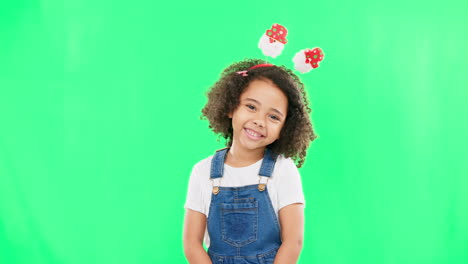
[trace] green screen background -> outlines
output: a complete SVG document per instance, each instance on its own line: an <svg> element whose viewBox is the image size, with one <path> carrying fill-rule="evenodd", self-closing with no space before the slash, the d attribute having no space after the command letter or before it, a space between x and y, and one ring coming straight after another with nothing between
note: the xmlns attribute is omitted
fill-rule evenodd
<svg viewBox="0 0 468 264"><path fill-rule="evenodd" d="M468 5L463 1L283 1L170 1L163 3L157 1L25 0L1 3L0 14L0 264L35 263L186 263L182 246L183 209L190 171L194 164L224 146L208 128L208 123L199 119L201 109L206 101L204 92L218 77L221 70L232 62L247 57L265 58L257 47L260 36L276 22L289 29L288 42L281 56L268 61L293 68L292 56L303 48L322 47L326 57L319 68L300 76L306 85L311 103L313 124L319 137L311 144L305 165L300 169L306 200L305 240L299 263L445 264L468 263L468 190L467 53L468 41L466 12Z"/></svg>

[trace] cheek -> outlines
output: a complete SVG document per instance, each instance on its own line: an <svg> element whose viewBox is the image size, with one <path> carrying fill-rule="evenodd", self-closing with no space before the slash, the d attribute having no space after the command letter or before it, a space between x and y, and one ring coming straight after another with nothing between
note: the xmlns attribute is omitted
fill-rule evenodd
<svg viewBox="0 0 468 264"><path fill-rule="evenodd" d="M234 118L232 118L231 126L233 127L233 130L239 130L243 127L242 120L237 117L239 116L234 116Z"/></svg>
<svg viewBox="0 0 468 264"><path fill-rule="evenodd" d="M282 131L282 129L284 126L284 124L275 124L275 127L274 125L273 129L275 136L279 138L280 135Z"/></svg>

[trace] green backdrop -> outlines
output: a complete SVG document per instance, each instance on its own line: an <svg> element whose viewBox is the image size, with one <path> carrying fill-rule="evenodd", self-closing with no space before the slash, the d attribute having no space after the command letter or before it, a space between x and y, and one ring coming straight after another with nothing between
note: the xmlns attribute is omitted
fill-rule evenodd
<svg viewBox="0 0 468 264"><path fill-rule="evenodd" d="M264 57L256 45L262 33L274 23L284 24L289 29L288 42L281 56L269 62L293 67L292 58L299 49L321 47L326 57L319 68L301 76L311 100L313 123L319 138L311 144L305 165L300 169L307 203L304 247L299 262L322 264L457 264L468 263L468 157L467 90L468 4L463 1L231 1L169 1L163 4L158 1L25 0L1 2L0 12L0 264L41 263L89 264L100 263L186 263L182 246L183 209L190 171L193 165L223 146L209 130L207 122L199 120L200 111L206 101L204 93L229 63L248 57Z"/></svg>

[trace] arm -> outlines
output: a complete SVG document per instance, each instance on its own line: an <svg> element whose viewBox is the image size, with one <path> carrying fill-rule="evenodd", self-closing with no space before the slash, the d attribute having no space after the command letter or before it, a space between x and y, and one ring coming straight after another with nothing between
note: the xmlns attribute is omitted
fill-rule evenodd
<svg viewBox="0 0 468 264"><path fill-rule="evenodd" d="M279 219L281 227L281 232L282 244L277 253L274 263L277 264L295 264L299 257L302 247L303 237L304 221L303 204L295 203L296 204L291 204L280 209L279 214Z"/></svg>
<svg viewBox="0 0 468 264"><path fill-rule="evenodd" d="M190 264L212 264L212 263L207 253L202 246L204 233L206 226L206 216L199 212L187 208L185 216L184 223L183 241L184 253L187 259Z"/></svg>

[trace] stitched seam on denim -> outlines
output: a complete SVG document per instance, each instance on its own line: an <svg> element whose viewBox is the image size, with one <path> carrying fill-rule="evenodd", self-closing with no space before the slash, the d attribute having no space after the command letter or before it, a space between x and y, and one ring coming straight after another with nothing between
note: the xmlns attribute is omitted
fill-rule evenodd
<svg viewBox="0 0 468 264"><path fill-rule="evenodd" d="M223 175L224 163L226 154L228 149L222 149L224 150L217 151L214 155L212 159L211 168L210 178L221 178Z"/></svg>
<svg viewBox="0 0 468 264"><path fill-rule="evenodd" d="M266 189L265 192L266 198L268 202L269 206L270 215L272 216L275 223L277 227L278 232L281 232L280 226L273 207L268 191L268 189Z"/></svg>
<svg viewBox="0 0 468 264"><path fill-rule="evenodd" d="M271 254L275 252L276 250L276 255L278 250L279 250L279 247L276 247L270 250L265 253L257 255L263 258L266 256Z"/></svg>
<svg viewBox="0 0 468 264"><path fill-rule="evenodd" d="M243 202L235 202L238 201L244 201L248 203L249 202L251 202L256 201L255 197L250 197L248 198L243 198L233 199L234 201L234 203L245 203Z"/></svg>
<svg viewBox="0 0 468 264"><path fill-rule="evenodd" d="M271 177L273 172L273 168L274 168L276 162L276 158L275 158L273 153L271 152L268 154L270 155L270 159L268 160L270 160L269 167L270 165L269 169L268 174L269 172L269 177Z"/></svg>
<svg viewBox="0 0 468 264"><path fill-rule="evenodd" d="M265 151L262 163L260 168L259 175L263 176L265 173L265 167L268 163L268 157L267 152L268 154L268 149L265 149Z"/></svg>
<svg viewBox="0 0 468 264"><path fill-rule="evenodd" d="M258 239L258 221L259 217L258 208L258 202L256 202L257 206L257 208L256 206L257 211L255 215L254 228L254 234L255 238L254 241L257 241Z"/></svg>
<svg viewBox="0 0 468 264"><path fill-rule="evenodd" d="M222 241L234 247L242 247L247 245L248 244L255 242L257 240L254 238L250 238L246 240L241 242L237 242L230 240L227 238L226 238Z"/></svg>
<svg viewBox="0 0 468 264"><path fill-rule="evenodd" d="M258 259L259 264L264 264L265 263L263 257L261 256L257 256L257 261Z"/></svg>
<svg viewBox="0 0 468 264"><path fill-rule="evenodd" d="M270 151L270 153L269 153L271 158L270 161L271 161L270 166L269 176L271 177L273 173L274 167L276 163L277 157L277 155Z"/></svg>
<svg viewBox="0 0 468 264"><path fill-rule="evenodd" d="M269 177L264 174L267 174L267 168L266 168L268 164L268 159L265 157L262 163L259 173L260 176L264 176Z"/></svg>
<svg viewBox="0 0 468 264"><path fill-rule="evenodd" d="M228 149L225 149L219 152L221 153L220 158L221 160L219 164L220 164L220 177L223 177L224 163L225 163L226 155Z"/></svg>
<svg viewBox="0 0 468 264"><path fill-rule="evenodd" d="M232 240L227 237L226 230L224 214L223 208L221 206L221 211L222 231L221 229L223 243L224 242L232 246L240 248L246 245L254 242L258 240L258 217L259 219L258 210L258 202L256 202L256 207L252 209L256 211L254 215L253 214L254 220L252 224L253 224L253 236L248 237L247 239L241 242L232 241Z"/></svg>
<svg viewBox="0 0 468 264"><path fill-rule="evenodd" d="M250 208L234 209L226 209L222 208L222 211L225 212L236 212L249 211L253 211L256 209L254 208Z"/></svg>
<svg viewBox="0 0 468 264"><path fill-rule="evenodd" d="M257 256L219 256L222 258L226 259L230 258L229 259L233 258L238 259L244 259L257 258Z"/></svg>
<svg viewBox="0 0 468 264"><path fill-rule="evenodd" d="M272 167L274 164L272 160L270 155L268 153L269 157L268 155L268 161L265 174L268 174L265 176L270 177L272 172Z"/></svg>
<svg viewBox="0 0 468 264"><path fill-rule="evenodd" d="M218 162L219 152L216 152L212 159L211 168L210 178L212 179L214 178L218 178L217 171L217 166Z"/></svg>
<svg viewBox="0 0 468 264"><path fill-rule="evenodd" d="M266 175L267 173L269 178L270 177L272 172L272 166L274 166L274 162L272 158L272 154L270 150L269 149L267 154L268 156L268 162L267 166L268 164Z"/></svg>
<svg viewBox="0 0 468 264"><path fill-rule="evenodd" d="M207 225L209 222L210 216L211 216L213 212L212 210L214 202L214 194L212 194L211 196L210 207L209 205L209 210L207 218Z"/></svg>
<svg viewBox="0 0 468 264"><path fill-rule="evenodd" d="M223 190L229 190L235 192L233 191L243 190L252 189L256 189L258 186L258 184L252 184L250 185L243 186L237 187L226 187L220 186L219 188Z"/></svg>
<svg viewBox="0 0 468 264"><path fill-rule="evenodd" d="M275 166L277 156L271 151L268 149L264 150L266 151L259 174L260 176L271 177L273 172L274 164Z"/></svg>
<svg viewBox="0 0 468 264"><path fill-rule="evenodd" d="M212 257L225 259L228 258L235 258L239 259L248 258L257 258L258 255L246 256L227 256L221 255L215 252L214 252L210 249L208 249L210 253L214 256ZM268 252L261 255L267 255L265 254L271 253L272 249L271 251L266 251ZM276 249L278 249L277 247Z"/></svg>

